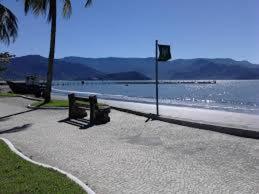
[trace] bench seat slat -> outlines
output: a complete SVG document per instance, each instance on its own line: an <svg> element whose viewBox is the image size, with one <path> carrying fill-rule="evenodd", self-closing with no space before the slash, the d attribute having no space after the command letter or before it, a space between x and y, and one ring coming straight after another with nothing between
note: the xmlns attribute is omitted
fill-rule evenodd
<svg viewBox="0 0 259 194"><path fill-rule="evenodd" d="M90 104L87 104L76 102L75 101L74 105L80 107L90 107Z"/></svg>
<svg viewBox="0 0 259 194"><path fill-rule="evenodd" d="M90 110L90 107L82 106L76 106L76 108L78 108L86 110Z"/></svg>
<svg viewBox="0 0 259 194"><path fill-rule="evenodd" d="M77 101L80 101L89 102L89 98L79 97L75 97L76 102Z"/></svg>

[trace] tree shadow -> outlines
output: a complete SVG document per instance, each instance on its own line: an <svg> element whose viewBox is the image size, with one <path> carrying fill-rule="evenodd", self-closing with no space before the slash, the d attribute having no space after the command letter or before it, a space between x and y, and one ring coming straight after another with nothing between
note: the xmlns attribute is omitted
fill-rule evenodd
<svg viewBox="0 0 259 194"><path fill-rule="evenodd" d="M35 111L37 109L31 109L33 110L28 110L17 113L12 114L1 117L0 116L0 121L2 121L6 120L10 117L22 114L29 112Z"/></svg>
<svg viewBox="0 0 259 194"><path fill-rule="evenodd" d="M7 117L7 118L3 118L1 119L0 117L0 121L5 121L11 118Z"/></svg>
<svg viewBox="0 0 259 194"><path fill-rule="evenodd" d="M25 124L23 125L14 127L3 131L0 131L0 134L13 133L22 131L27 129L33 124Z"/></svg>
<svg viewBox="0 0 259 194"><path fill-rule="evenodd" d="M80 128L78 129L87 129L93 126L88 119L71 119L67 118L59 121L57 122L62 122L75 126Z"/></svg>
<svg viewBox="0 0 259 194"><path fill-rule="evenodd" d="M4 121L10 118L10 117L22 114L34 111L38 110L41 105L42 107L42 103L38 105L34 108L29 110L28 110L16 113L8 115L1 117L0 116L0 121Z"/></svg>

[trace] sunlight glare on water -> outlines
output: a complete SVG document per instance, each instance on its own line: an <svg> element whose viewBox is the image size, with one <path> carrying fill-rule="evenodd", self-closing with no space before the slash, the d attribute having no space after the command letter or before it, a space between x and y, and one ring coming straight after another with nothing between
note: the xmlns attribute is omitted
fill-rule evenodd
<svg viewBox="0 0 259 194"><path fill-rule="evenodd" d="M196 107L210 109L215 109L238 112L244 112L254 114L259 114L259 91L258 89L259 81L255 80L243 81L228 80L224 81L219 81L215 84L159 84L159 99L160 103L170 105L181 106ZM53 86L53 92L63 95L72 92L85 96L92 94L96 94L99 98L117 100L130 101L148 103L155 103L155 89L154 84L120 84L110 83L108 84L104 81L85 81L86 84L81 84L81 81L66 82L68 81L56 81Z"/></svg>

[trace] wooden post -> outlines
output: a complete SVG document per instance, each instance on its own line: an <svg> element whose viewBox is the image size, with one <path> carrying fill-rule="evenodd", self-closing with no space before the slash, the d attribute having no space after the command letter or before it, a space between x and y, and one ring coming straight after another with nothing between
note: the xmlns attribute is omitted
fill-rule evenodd
<svg viewBox="0 0 259 194"><path fill-rule="evenodd" d="M96 102L96 96L89 96L90 110L90 124L94 124L95 122L96 117L95 119L96 116L95 114Z"/></svg>
<svg viewBox="0 0 259 194"><path fill-rule="evenodd" d="M75 101L75 94L73 93L68 95L69 103L69 119L73 118L73 108Z"/></svg>
<svg viewBox="0 0 259 194"><path fill-rule="evenodd" d="M156 47L155 52L155 69L156 85L156 113L158 117L159 114L159 109L158 105L159 107L158 100L158 40L156 40L155 47Z"/></svg>

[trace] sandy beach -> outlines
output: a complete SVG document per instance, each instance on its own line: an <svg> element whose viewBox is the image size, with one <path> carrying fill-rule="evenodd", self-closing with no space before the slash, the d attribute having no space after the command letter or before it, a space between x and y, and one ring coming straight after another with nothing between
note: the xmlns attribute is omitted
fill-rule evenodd
<svg viewBox="0 0 259 194"><path fill-rule="evenodd" d="M81 179L97 193L173 193L177 192L186 193L208 193L212 192L219 193L259 193L259 171L258 167L259 155L259 145L258 140L237 137L225 134L197 129L156 121L145 122L146 118L112 110L111 115L111 122L106 124L83 129L69 123L59 122L67 117L67 110L35 110L8 117L4 116L29 110L24 107L32 101L20 98L0 98L0 136L9 139L22 152L34 160L52 165L71 173Z"/></svg>
<svg viewBox="0 0 259 194"><path fill-rule="evenodd" d="M214 125L226 126L230 127L239 128L256 131L259 131L259 115L244 113L231 112L216 110L196 108L164 105L159 105L160 115L174 118L182 120L192 121L202 123L206 123ZM110 100L98 99L100 102L108 104L112 106L117 107L138 111L146 113L151 113L156 114L156 106L153 104L142 103L132 102L120 101ZM54 93L54 98L59 99L67 99L66 96L57 95L57 93Z"/></svg>
<svg viewBox="0 0 259 194"><path fill-rule="evenodd" d="M199 122L211 123L212 124L226 126L241 128L254 130L259 131L259 115L231 112L215 110L207 109L195 108L183 107L160 105L160 114L163 115L168 116L179 119L188 120ZM106 100L101 100L102 102L107 103L114 106L140 111L148 113L155 113L156 107L152 104L147 104L131 102L116 101Z"/></svg>

